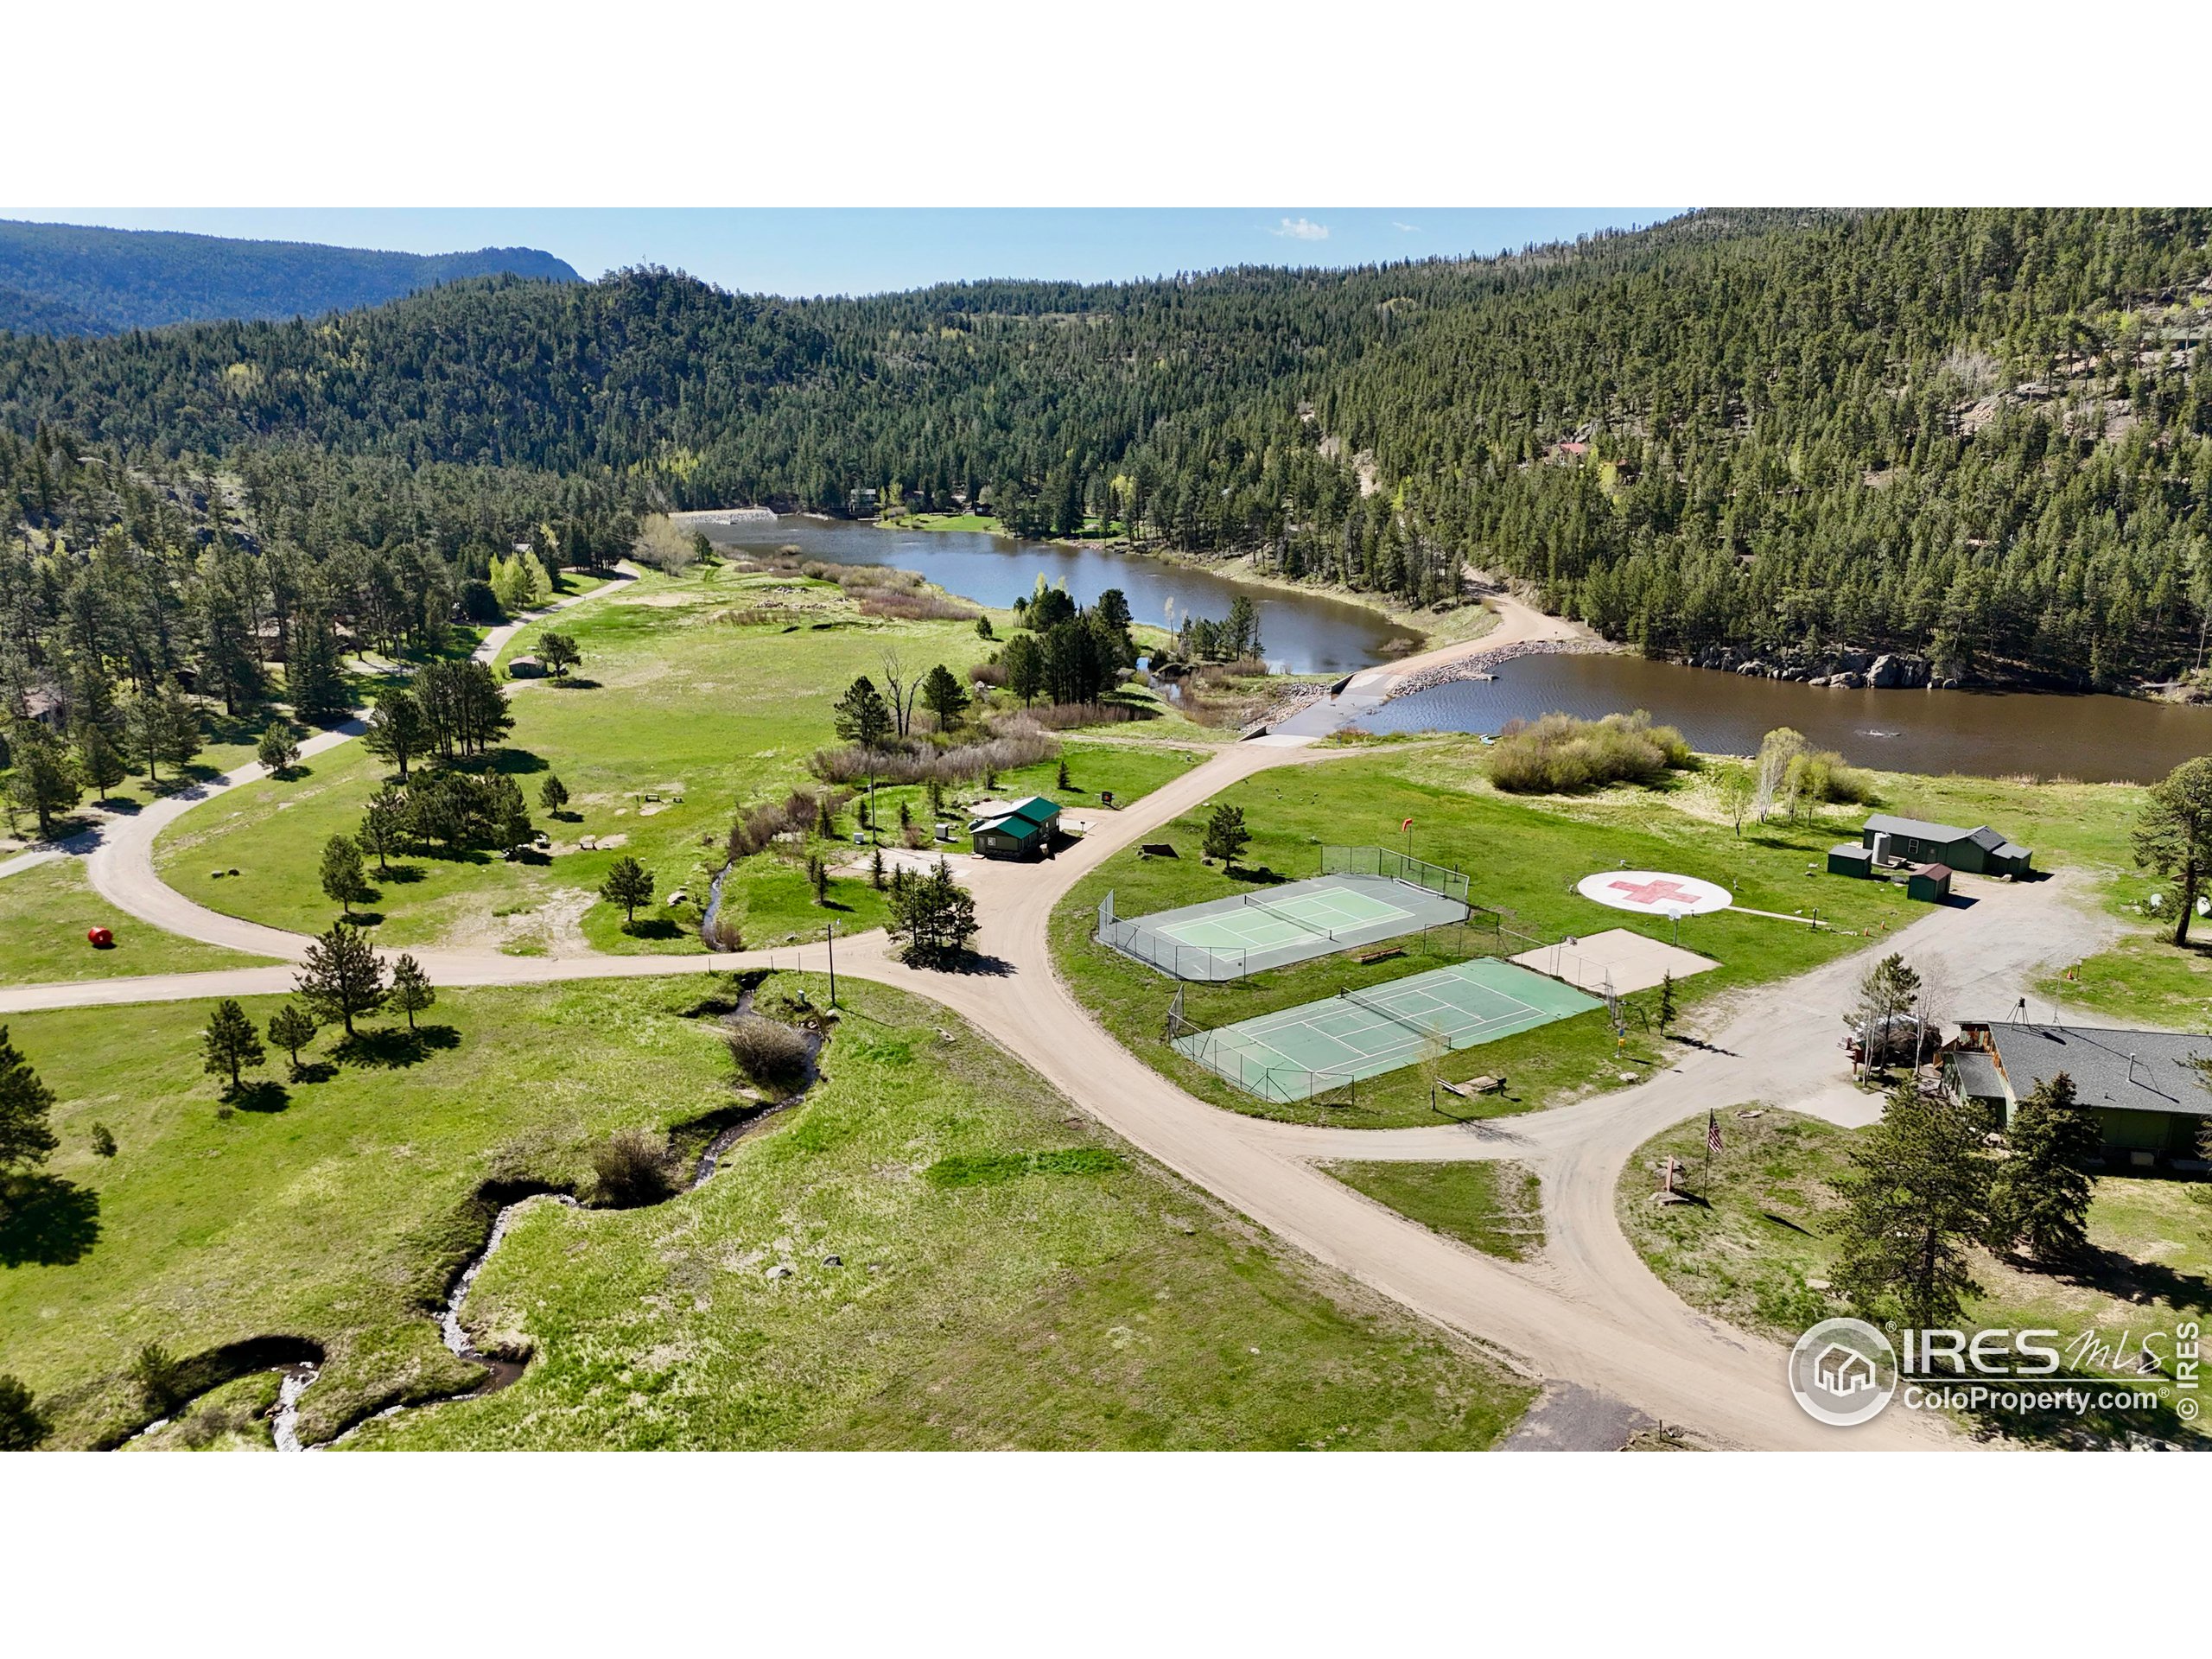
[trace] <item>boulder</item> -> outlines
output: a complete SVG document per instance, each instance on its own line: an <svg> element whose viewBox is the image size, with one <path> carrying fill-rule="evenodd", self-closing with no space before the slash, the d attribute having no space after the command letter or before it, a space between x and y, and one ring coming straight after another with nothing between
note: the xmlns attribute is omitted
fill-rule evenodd
<svg viewBox="0 0 2212 1659"><path fill-rule="evenodd" d="M1858 671L1847 671L1832 677L1830 682L1831 686L1850 689L1863 689L1866 683L1866 675Z"/></svg>
<svg viewBox="0 0 2212 1659"><path fill-rule="evenodd" d="M1894 654L1884 654L1875 658L1867 671L1867 683L1876 689L1895 689L1903 684L1906 677L1904 667Z"/></svg>

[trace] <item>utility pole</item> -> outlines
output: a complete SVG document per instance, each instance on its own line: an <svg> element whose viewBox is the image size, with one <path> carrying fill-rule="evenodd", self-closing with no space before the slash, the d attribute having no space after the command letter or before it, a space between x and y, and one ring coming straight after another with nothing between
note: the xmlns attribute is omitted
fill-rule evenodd
<svg viewBox="0 0 2212 1659"><path fill-rule="evenodd" d="M830 1007L834 1008L836 1005L836 992L835 973L834 952L835 924L832 918L828 925L829 999Z"/></svg>

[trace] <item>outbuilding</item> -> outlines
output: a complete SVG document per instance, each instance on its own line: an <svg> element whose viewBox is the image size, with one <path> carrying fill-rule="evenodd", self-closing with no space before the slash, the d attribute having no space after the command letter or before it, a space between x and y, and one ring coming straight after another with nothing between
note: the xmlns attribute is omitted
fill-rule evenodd
<svg viewBox="0 0 2212 1659"><path fill-rule="evenodd" d="M509 660L506 671L511 679L535 678L543 677L544 671L542 662L536 656L519 655Z"/></svg>
<svg viewBox="0 0 2212 1659"><path fill-rule="evenodd" d="M1906 884L1908 898L1916 901L1938 904L1947 902L1949 897L1952 870L1941 863L1929 863L1914 868L1908 874Z"/></svg>
<svg viewBox="0 0 2212 1659"><path fill-rule="evenodd" d="M1871 849L1856 843L1843 843L1831 849L1827 860L1827 869L1829 874L1866 878L1872 874Z"/></svg>
<svg viewBox="0 0 2212 1659"><path fill-rule="evenodd" d="M987 857L1015 859L1038 856L1048 849L1057 831L1062 807L1044 797L1032 797L1018 802L988 802L979 804L968 826L976 852Z"/></svg>
<svg viewBox="0 0 2212 1659"><path fill-rule="evenodd" d="M2212 1111L2212 1087L2200 1066L2212 1060L2212 1037L2123 1028L2072 1027L2016 1021L1964 1021L1959 1044L1945 1054L1945 1080L1955 1099L1983 1104L2008 1125L2018 1108L2038 1086L2063 1072L2071 1079L2078 1103L2094 1111L2101 1128L2107 1160L2148 1168L2162 1161L2175 1168L2202 1170L2200 1136Z"/></svg>
<svg viewBox="0 0 2212 1659"><path fill-rule="evenodd" d="M1968 829L1885 814L1873 814L1863 827L1861 840L1878 865L1940 863L1954 872L2015 877L2031 874L2032 853L1986 825Z"/></svg>

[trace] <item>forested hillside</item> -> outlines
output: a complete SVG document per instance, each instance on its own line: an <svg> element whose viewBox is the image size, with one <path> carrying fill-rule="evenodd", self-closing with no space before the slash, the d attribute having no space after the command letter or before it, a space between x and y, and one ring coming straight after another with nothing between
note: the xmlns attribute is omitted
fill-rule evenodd
<svg viewBox="0 0 2212 1659"><path fill-rule="evenodd" d="M578 497L593 523L652 506L764 503L843 512L868 490L930 505L981 503L1023 531L1105 533L1440 604L1457 599L1464 562L1529 581L1549 604L1659 654L1822 645L1929 651L1948 673L2116 684L2194 668L2212 598L2212 408L2195 370L2212 301L2206 211L1716 213L1503 258L1330 272L1243 270L1128 285L978 283L856 301L786 302L729 295L667 271L634 270L590 286L477 281L321 322L220 323L108 340L0 338L0 424L12 430L19 535L43 547L54 515L39 503L35 435L124 461L283 477L282 541L480 558ZM416 474L427 462L452 469L433 491Z"/></svg>
<svg viewBox="0 0 2212 1659"><path fill-rule="evenodd" d="M566 262L533 249L492 249L433 256L193 234L0 220L0 328L48 334L99 335L205 319L285 319L381 304L413 290L499 272L570 283L581 279Z"/></svg>

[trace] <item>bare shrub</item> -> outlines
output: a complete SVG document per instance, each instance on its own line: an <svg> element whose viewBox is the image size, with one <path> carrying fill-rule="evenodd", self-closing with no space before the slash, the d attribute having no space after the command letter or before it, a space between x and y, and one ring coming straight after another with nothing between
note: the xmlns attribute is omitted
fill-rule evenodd
<svg viewBox="0 0 2212 1659"><path fill-rule="evenodd" d="M658 1202L671 1196L678 1187L676 1163L663 1138L633 1128L615 1132L591 1152L598 1203L611 1208L630 1208Z"/></svg>
<svg viewBox="0 0 2212 1659"><path fill-rule="evenodd" d="M996 662L983 662L971 665L966 671L966 677L970 684L978 683L1001 689L1007 684L1006 672L1002 664Z"/></svg>
<svg viewBox="0 0 2212 1659"><path fill-rule="evenodd" d="M862 614L907 620L971 620L982 613L974 607L940 594L906 593L890 590L862 590L857 596Z"/></svg>
<svg viewBox="0 0 2212 1659"><path fill-rule="evenodd" d="M1630 715L1612 715L1592 722L1563 714L1549 714L1533 722L1513 721L1500 735L1491 756L1491 778L1498 789L1516 792L1567 792L1621 781L1655 782L1670 768L1688 765L1692 754L1677 728L1653 724L1648 714L1640 710Z"/></svg>
<svg viewBox="0 0 2212 1659"><path fill-rule="evenodd" d="M724 1024L723 1039L736 1068L756 1085L771 1090L793 1084L803 1078L810 1052L804 1034L791 1027L755 1013L734 1015Z"/></svg>
<svg viewBox="0 0 2212 1659"><path fill-rule="evenodd" d="M1123 702L1111 701L1089 704L1077 703L1038 705L1024 710L1024 715L1039 727L1056 731L1092 726L1128 722L1152 717L1150 711Z"/></svg>
<svg viewBox="0 0 2212 1659"><path fill-rule="evenodd" d="M918 741L897 749L871 751L855 744L818 750L808 760L809 770L823 780L842 785L874 778L879 784L953 785L1056 758L1060 753L1059 742L1035 720L1025 715L991 719L979 739L944 749Z"/></svg>

